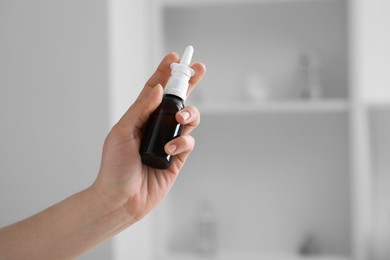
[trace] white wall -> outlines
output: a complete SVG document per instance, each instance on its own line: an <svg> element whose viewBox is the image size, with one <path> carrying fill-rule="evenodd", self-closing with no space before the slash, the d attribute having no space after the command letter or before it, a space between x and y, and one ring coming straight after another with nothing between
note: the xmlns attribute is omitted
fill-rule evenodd
<svg viewBox="0 0 390 260"><path fill-rule="evenodd" d="M12 223L35 213L90 185L96 177L100 160L101 146L109 127L108 104L108 49L107 4L105 0L70 0L64 1L42 0L31 1L27 0L1 0L0 5L0 156L0 227ZM111 244L109 241L80 259L110 259Z"/></svg>

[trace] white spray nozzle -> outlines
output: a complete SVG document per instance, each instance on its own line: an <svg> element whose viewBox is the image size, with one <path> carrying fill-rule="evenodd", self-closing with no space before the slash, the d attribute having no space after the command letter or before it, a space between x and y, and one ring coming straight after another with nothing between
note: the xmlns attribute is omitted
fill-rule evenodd
<svg viewBox="0 0 390 260"><path fill-rule="evenodd" d="M189 45L185 50L184 53L181 58L180 63L181 64L188 66L190 65L194 50L193 46Z"/></svg>
<svg viewBox="0 0 390 260"><path fill-rule="evenodd" d="M195 74L194 70L190 66L191 60L194 52L194 48L190 44L185 50L180 60L180 63L173 63L170 65L171 69L171 77L168 82L165 91L166 94L172 94L177 96L185 100L190 78Z"/></svg>

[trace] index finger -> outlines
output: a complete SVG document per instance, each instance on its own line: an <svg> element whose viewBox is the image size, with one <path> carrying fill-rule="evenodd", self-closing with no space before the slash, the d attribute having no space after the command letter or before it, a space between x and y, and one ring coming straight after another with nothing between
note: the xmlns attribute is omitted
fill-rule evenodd
<svg viewBox="0 0 390 260"><path fill-rule="evenodd" d="M199 62L196 62L191 65L191 68L195 71L195 75L192 77L191 78L189 82L189 87L187 92L187 96L190 94L193 89L203 77L204 76L206 72L206 68L204 64Z"/></svg>
<svg viewBox="0 0 390 260"><path fill-rule="evenodd" d="M145 85L148 86L153 87L157 85L157 84L161 84L165 89L166 84L168 81L171 75L171 71L170 67L171 63L175 63L179 62L179 57L177 53L171 52L164 57L158 66L156 70L146 83Z"/></svg>

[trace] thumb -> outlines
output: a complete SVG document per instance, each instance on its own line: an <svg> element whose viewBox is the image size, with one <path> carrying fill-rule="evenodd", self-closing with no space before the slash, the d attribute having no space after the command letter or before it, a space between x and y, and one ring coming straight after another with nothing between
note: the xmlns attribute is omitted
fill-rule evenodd
<svg viewBox="0 0 390 260"><path fill-rule="evenodd" d="M132 126L141 129L149 118L150 114L158 107L162 100L163 92L163 88L161 84L157 84L157 85L153 87L146 85L134 103L122 117L119 123Z"/></svg>

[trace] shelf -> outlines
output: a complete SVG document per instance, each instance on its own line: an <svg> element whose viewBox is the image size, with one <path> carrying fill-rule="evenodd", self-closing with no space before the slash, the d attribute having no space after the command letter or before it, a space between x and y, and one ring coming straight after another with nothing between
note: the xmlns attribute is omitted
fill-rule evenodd
<svg viewBox="0 0 390 260"><path fill-rule="evenodd" d="M371 110L376 110L374 111L381 110L390 110L390 100L381 100L383 101L368 102L367 105L368 109Z"/></svg>
<svg viewBox="0 0 390 260"><path fill-rule="evenodd" d="M191 44L195 47L194 59L204 62L207 67L208 73L199 85L202 89L200 96L205 98L207 102L211 100L235 100L239 97L250 95L250 88L249 83L253 79L260 81L260 85L265 87L270 100L298 99L302 94L302 86L303 74L300 60L304 54L313 53L313 58L318 59L320 64L320 75L322 90L321 96L327 99L348 99L349 95L348 87L347 66L348 56L346 30L346 1L307 0L274 0L284 4L243 4L236 0L236 5L223 4L222 0L211 0L212 3L220 2L222 6L212 5L201 5L194 1L187 1L189 3L194 2L195 8L189 4L168 5L161 10L162 22L158 24L163 43L162 48L166 52L174 50L180 51L186 45ZM182 20L186 22L177 23Z"/></svg>
<svg viewBox="0 0 390 260"><path fill-rule="evenodd" d="M275 260L348 260L348 257L338 256L330 256L326 255L312 256L302 256L291 254L265 254L254 252L255 253L235 252L227 252L219 254L215 256L206 256L191 254L174 254L157 259L162 260L205 260L209 259L212 260L234 260L238 259L245 260L256 260L260 259Z"/></svg>
<svg viewBox="0 0 390 260"><path fill-rule="evenodd" d="M344 100L336 100L326 100L304 101L300 100L282 101L266 101L261 103L247 102L233 102L226 104L198 104L196 105L199 109L201 113L208 114L221 114L244 113L252 113L261 114L265 113L282 114L319 113L342 113L348 111L348 102Z"/></svg>
<svg viewBox="0 0 390 260"><path fill-rule="evenodd" d="M216 5L221 4L225 5L232 4L237 4L241 5L246 4L260 4L264 3L293 2L307 2L332 1L330 0L160 0L160 4L161 3L165 6L179 7L180 6L199 6Z"/></svg>

